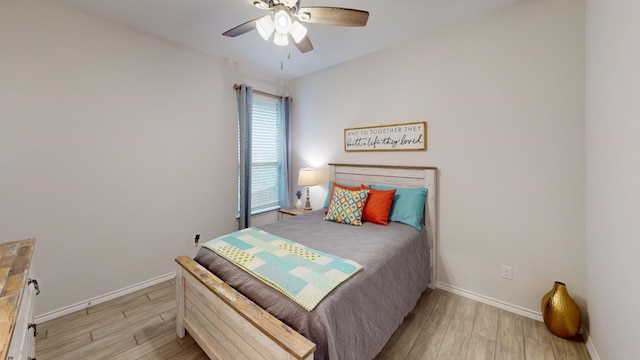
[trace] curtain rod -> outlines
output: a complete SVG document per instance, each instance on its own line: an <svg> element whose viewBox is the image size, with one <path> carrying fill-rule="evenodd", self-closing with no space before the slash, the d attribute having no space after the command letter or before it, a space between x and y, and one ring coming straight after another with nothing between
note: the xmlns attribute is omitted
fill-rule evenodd
<svg viewBox="0 0 640 360"><path fill-rule="evenodd" d="M255 93L262 95L271 97L279 99L283 97L277 95L262 91L253 89L252 92ZM234 90L238 90L239 89L241 85L237 84L233 84L235 85L233 86Z"/></svg>

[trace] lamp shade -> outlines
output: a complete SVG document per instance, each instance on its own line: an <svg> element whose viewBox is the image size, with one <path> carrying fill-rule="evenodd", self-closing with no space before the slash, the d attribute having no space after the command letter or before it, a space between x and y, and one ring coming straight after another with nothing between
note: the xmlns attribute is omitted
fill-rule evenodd
<svg viewBox="0 0 640 360"><path fill-rule="evenodd" d="M305 37L307 33L307 29L301 24L297 21L294 21L291 26L290 31L290 33L296 43L300 43L301 40Z"/></svg>
<svg viewBox="0 0 640 360"><path fill-rule="evenodd" d="M287 46L289 43L288 38L288 34L285 34L277 32L274 35L274 44L280 46Z"/></svg>
<svg viewBox="0 0 640 360"><path fill-rule="evenodd" d="M270 36L274 31L275 30L275 26L273 21L270 15L267 15L262 18L256 22L256 28L259 33L264 40L268 40Z"/></svg>
<svg viewBox="0 0 640 360"><path fill-rule="evenodd" d="M318 179L317 172L315 169L311 168L302 168L299 172L298 181L298 185L303 186L314 186L319 184Z"/></svg>

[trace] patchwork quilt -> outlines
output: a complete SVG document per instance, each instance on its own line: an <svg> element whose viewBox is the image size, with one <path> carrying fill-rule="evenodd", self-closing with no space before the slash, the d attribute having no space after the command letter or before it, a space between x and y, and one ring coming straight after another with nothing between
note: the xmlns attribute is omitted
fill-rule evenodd
<svg viewBox="0 0 640 360"><path fill-rule="evenodd" d="M277 236L254 227L250 227L209 241L201 245L210 249L293 300L308 311L312 311L321 300L340 284L362 269L361 265L351 260L342 258L310 248L290 240Z"/></svg>

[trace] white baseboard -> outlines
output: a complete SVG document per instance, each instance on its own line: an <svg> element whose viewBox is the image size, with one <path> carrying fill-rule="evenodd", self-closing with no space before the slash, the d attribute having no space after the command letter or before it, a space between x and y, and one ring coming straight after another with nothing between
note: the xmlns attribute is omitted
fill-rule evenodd
<svg viewBox="0 0 640 360"><path fill-rule="evenodd" d="M441 282L437 282L437 288L468 298L499 308L503 310L530 318L539 321L543 321L541 312L537 312L511 304L495 299L482 295Z"/></svg>
<svg viewBox="0 0 640 360"><path fill-rule="evenodd" d="M173 272L136 284L87 300L53 311L35 316L36 323L42 323L74 312L80 310L88 308L90 306L99 304L134 292L175 278L175 270Z"/></svg>
<svg viewBox="0 0 640 360"><path fill-rule="evenodd" d="M588 331L585 329L583 333L588 352L592 360L600 360L600 358L596 350Z"/></svg>

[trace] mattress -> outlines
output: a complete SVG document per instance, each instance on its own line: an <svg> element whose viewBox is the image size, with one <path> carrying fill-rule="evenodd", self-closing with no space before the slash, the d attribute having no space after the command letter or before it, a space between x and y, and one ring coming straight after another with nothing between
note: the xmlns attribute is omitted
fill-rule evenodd
<svg viewBox="0 0 640 360"><path fill-rule="evenodd" d="M378 354L409 312L413 309L429 282L429 253L426 229L419 231L411 226L393 222L386 226L366 222L361 226L353 226L323 221L324 210L316 211L259 227L268 232L325 252L358 262L364 269L335 289L310 312L304 309L281 293L245 272L207 248L201 248L195 257L196 261L258 305L316 344L315 359L372 359Z"/></svg>

